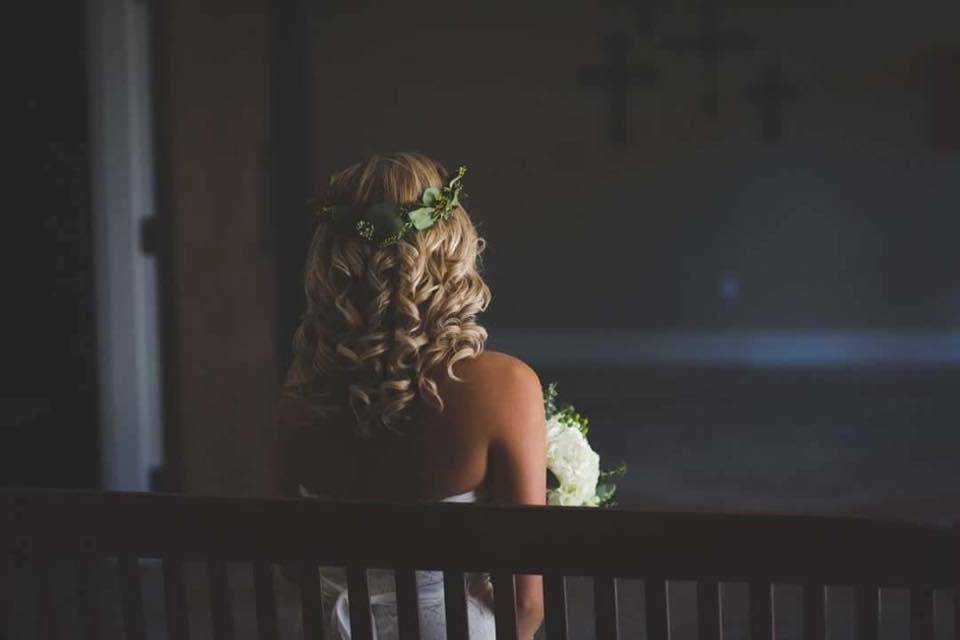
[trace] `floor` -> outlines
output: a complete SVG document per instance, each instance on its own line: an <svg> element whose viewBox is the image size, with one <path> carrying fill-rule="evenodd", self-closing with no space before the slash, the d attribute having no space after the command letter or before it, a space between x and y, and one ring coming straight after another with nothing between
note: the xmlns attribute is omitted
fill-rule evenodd
<svg viewBox="0 0 960 640"><path fill-rule="evenodd" d="M561 401L569 402L590 419L590 439L606 467L625 460L630 470L620 482L621 502L630 506L676 509L881 513L946 524L960 521L960 405L955 397L960 385L960 371L949 369L906 370L898 369L834 369L616 368L607 366L539 370L542 382L557 381Z"/></svg>

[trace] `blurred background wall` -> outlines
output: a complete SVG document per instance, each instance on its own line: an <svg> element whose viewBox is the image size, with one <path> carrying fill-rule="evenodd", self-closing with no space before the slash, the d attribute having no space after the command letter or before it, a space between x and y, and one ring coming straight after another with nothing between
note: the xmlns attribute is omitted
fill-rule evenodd
<svg viewBox="0 0 960 640"><path fill-rule="evenodd" d="M960 226L960 149L958 138L958 6L954 3L776 3L726 2L489 3L456 7L429 1L410 6L331 2L315 4L303 52L311 51L313 183L322 187L329 172L379 149L420 149L448 163L469 165L467 203L489 243L486 269L495 297L486 318L492 346L522 356L593 420L592 440L606 460L627 460L632 470L621 486L625 502L647 505L782 509L886 509L960 514L960 437L951 393L960 356L960 290L954 241ZM280 355L299 293L280 281ZM303 250L303 232L279 213L281 246Z"/></svg>
<svg viewBox="0 0 960 640"><path fill-rule="evenodd" d="M901 3L777 3L777 9L747 2L718 5L688 1L649 3L488 3L452 8L446 3L425 1L416 6L326 2L317 4L312 34L316 183L339 166L380 149L422 149L450 163L470 165L469 203L490 242L489 274L498 285L488 319L499 329L566 330L746 328L828 328L953 327L960 321L960 289L954 273L960 162L955 117L935 119L939 109L960 107L943 89L957 84L957 3L929 2L908 9ZM704 28L717 31L719 67L715 110L704 109L712 80L694 40ZM617 92L618 73L629 86L624 114L610 113ZM769 82L783 84L781 102L768 105ZM621 54L605 52L610 37L622 41ZM623 55L623 71L605 55ZM611 138L611 123L625 138Z"/></svg>
<svg viewBox="0 0 960 640"><path fill-rule="evenodd" d="M333 1L137 3L104 0L86 5L87 16L38 39L45 18L36 11L21 45L34 63L20 73L18 153L27 160L20 185L28 214L13 218L18 271L7 270L18 301L8 316L8 390L1 404L8 484L118 485L110 460L133 461L135 486L253 494L262 490L277 379L288 363L291 332L303 306L301 267L312 226L303 204L332 171L380 150L418 150L469 168L466 203L488 241L485 270L495 297L485 320L492 348L518 354L592 420L592 440L605 460L629 462L623 503L672 507L890 510L938 519L960 512L960 439L954 395L960 358L960 289L954 240L960 227L960 43L955 2L750 3L679 0L657 2L414 4ZM124 147L128 163L101 163L120 119L102 113L134 84L143 88L115 111L150 131ZM152 295L117 274L145 273L144 258L156 269L158 288ZM148 159L156 188L121 171L135 158ZM73 442L71 463L86 471L68 476L50 442ZM97 230L128 263L107 268ZM134 308L157 323L124 324L123 312ZM137 207L124 207L123 195L138 194Z"/></svg>

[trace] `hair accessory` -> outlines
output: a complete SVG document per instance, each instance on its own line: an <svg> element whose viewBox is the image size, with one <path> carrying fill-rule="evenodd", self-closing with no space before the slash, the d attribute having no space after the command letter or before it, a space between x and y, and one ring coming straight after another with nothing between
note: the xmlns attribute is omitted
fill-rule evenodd
<svg viewBox="0 0 960 640"><path fill-rule="evenodd" d="M459 199L467 195L462 192L462 180L466 172L466 166L459 166L455 176L444 187L427 187L418 201L412 203L382 202L364 206L353 206L335 203L330 194L323 198L310 200L308 204L312 212L320 222L330 224L343 233L353 234L374 245L382 247L395 243L409 233L428 228L440 220L446 220L459 205Z"/></svg>

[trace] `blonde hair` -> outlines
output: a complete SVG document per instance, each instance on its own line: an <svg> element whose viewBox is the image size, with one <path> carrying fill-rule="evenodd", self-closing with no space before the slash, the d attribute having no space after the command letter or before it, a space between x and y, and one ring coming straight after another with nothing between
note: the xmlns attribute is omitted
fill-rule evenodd
<svg viewBox="0 0 960 640"><path fill-rule="evenodd" d="M417 399L438 411L444 410L434 372L443 372L452 380L463 381L453 373L453 364L483 352L488 333L475 319L489 305L490 291L479 271L484 244L466 210L461 205L448 218L382 249L319 224L313 236L305 264L306 309L293 337L293 363L283 389L285 396L307 400L315 416L323 418L351 409L358 434L366 438L384 429L398 433L397 423L408 418ZM440 187L447 181L447 172L438 162L418 153L394 153L374 156L334 174L331 183L333 197L344 204L366 205L384 201L415 202L427 187Z"/></svg>

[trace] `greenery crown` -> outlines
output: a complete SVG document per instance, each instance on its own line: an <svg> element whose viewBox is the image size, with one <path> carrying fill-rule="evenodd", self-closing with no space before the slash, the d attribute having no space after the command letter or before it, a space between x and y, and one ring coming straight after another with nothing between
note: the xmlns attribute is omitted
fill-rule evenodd
<svg viewBox="0 0 960 640"><path fill-rule="evenodd" d="M356 236L380 248L395 243L408 234L430 227L440 220L447 220L451 214L460 204L460 198L467 196L462 191L462 180L466 172L466 166L460 166L448 184L441 187L429 187L425 189L418 201L410 203L382 202L368 205L354 206L336 203L332 196L332 188L327 196L309 201L308 206L321 223L330 224L340 232ZM331 176L331 189L334 180Z"/></svg>

